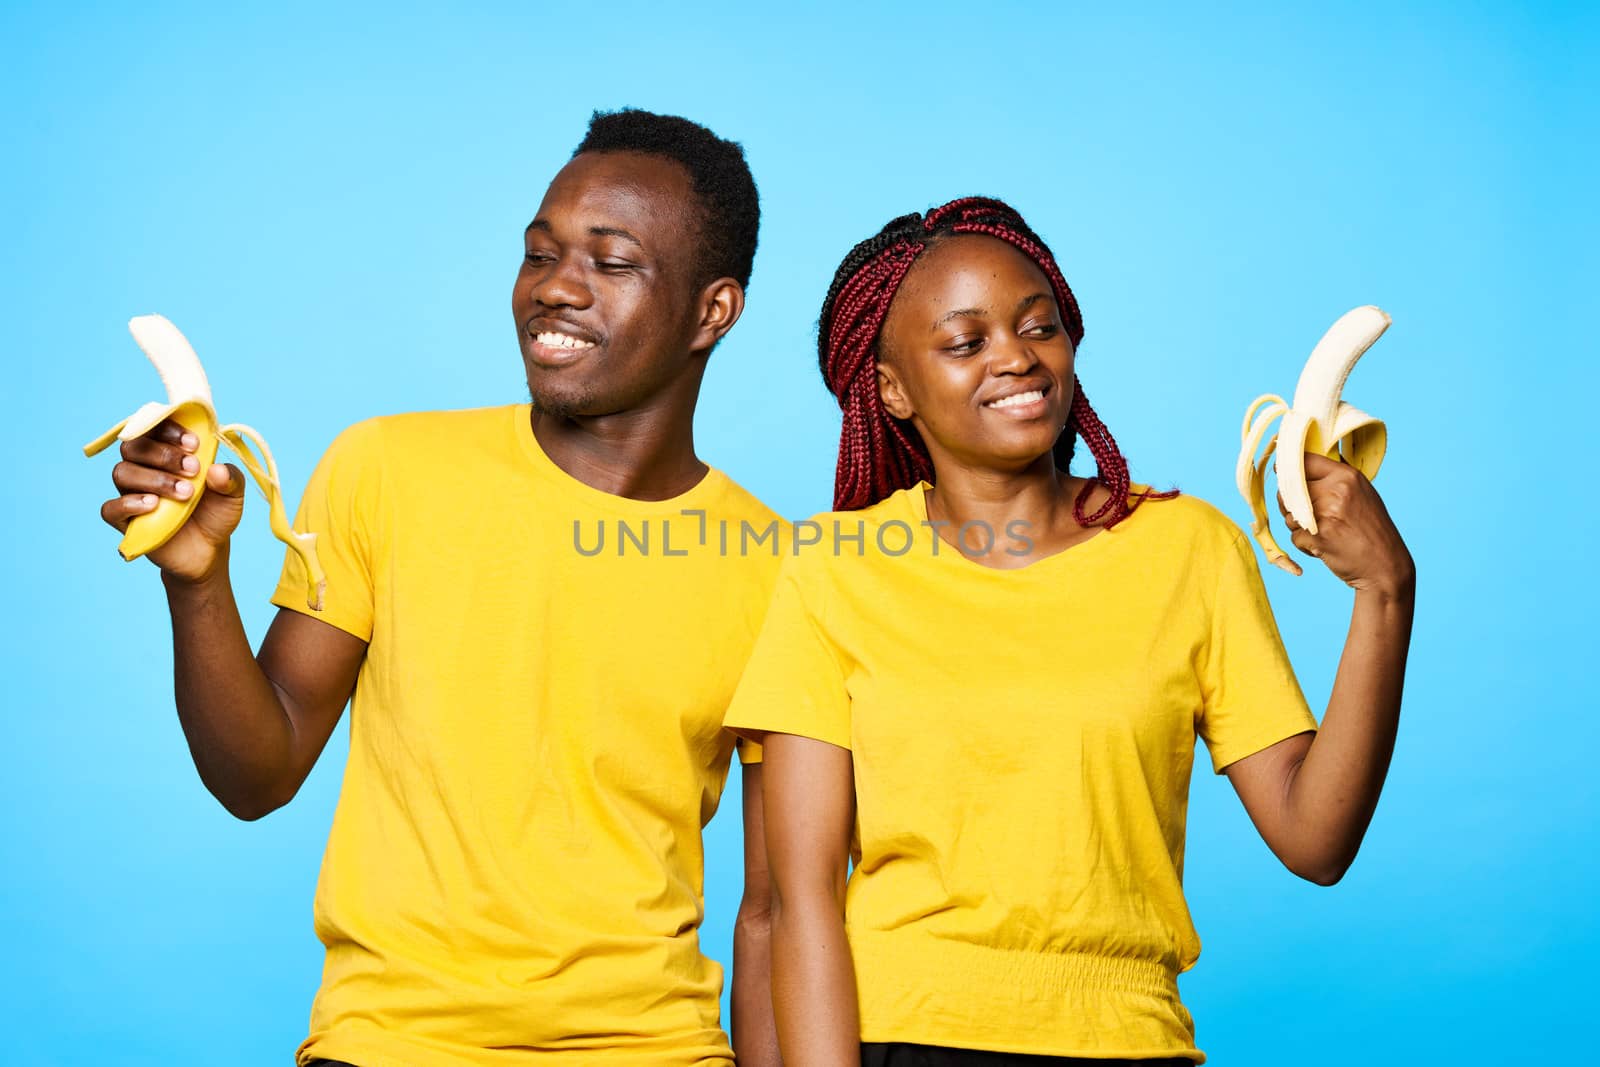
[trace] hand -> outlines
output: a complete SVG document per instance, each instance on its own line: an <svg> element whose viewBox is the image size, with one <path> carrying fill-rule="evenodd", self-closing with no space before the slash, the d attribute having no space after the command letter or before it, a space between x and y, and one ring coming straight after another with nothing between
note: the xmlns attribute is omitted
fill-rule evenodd
<svg viewBox="0 0 1600 1067"><path fill-rule="evenodd" d="M1278 504L1296 548L1322 561L1332 573L1358 591L1368 590L1392 596L1408 595L1414 586L1415 568L1411 556L1374 487L1355 467L1309 452L1304 456L1307 485L1318 527L1315 536L1303 528L1290 515L1279 493Z"/></svg>
<svg viewBox="0 0 1600 1067"><path fill-rule="evenodd" d="M195 490L188 480L197 471L196 438L172 420L165 420L147 435L121 443L122 461L112 469L113 481L120 495L102 504L101 519L121 532L133 518L154 510L158 497L187 501ZM206 472L206 491L184 525L162 546L146 555L167 576L190 582L203 582L225 566L228 542L242 515L244 486L243 474L231 464L212 464Z"/></svg>

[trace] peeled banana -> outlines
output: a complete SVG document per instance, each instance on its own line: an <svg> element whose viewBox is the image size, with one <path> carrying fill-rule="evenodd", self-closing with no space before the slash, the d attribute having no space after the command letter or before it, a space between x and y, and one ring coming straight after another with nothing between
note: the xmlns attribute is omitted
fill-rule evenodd
<svg viewBox="0 0 1600 1067"><path fill-rule="evenodd" d="M1273 393L1258 397L1246 411L1241 432L1242 446L1236 469L1236 484L1253 513L1252 533L1272 563L1298 576L1302 569L1279 548L1270 531L1265 491L1266 469L1275 451L1277 456L1278 487L1288 512L1301 527L1313 534L1319 532L1304 473L1304 453L1316 453L1354 465L1369 479L1375 478L1385 454L1388 434L1382 421L1340 400L1343 387L1354 365L1391 324L1390 315L1371 305L1355 308L1339 318L1315 347L1297 383L1292 405ZM1259 459L1255 457L1270 424L1281 417L1278 432L1271 437Z"/></svg>
<svg viewBox="0 0 1600 1067"><path fill-rule="evenodd" d="M119 440L126 441L145 435L169 417L197 437L199 472L188 479L194 491L186 501L160 497L154 510L131 519L119 547L120 555L131 561L165 544L189 518L205 490L205 475L222 442L235 452L268 501L271 531L302 559L307 575L307 605L314 611L322 611L326 579L316 553L316 534L293 531L285 512L281 485L273 455L258 432L243 424L219 425L207 377L192 346L170 321L160 314L131 318L128 330L158 372L168 393L167 402L150 401L84 447L85 456L93 456ZM260 460L250 446L260 450Z"/></svg>

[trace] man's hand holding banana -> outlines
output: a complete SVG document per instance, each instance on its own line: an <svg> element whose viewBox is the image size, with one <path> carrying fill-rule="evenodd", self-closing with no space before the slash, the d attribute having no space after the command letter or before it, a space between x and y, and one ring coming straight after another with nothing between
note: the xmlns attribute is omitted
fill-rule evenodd
<svg viewBox="0 0 1600 1067"><path fill-rule="evenodd" d="M123 534L134 519L155 513L163 500L186 507L196 495L201 465L199 436L169 418L145 434L121 442L121 460L112 470L113 483L120 495L103 503L100 516ZM243 474L231 464L208 463L204 475L204 488L192 512L160 546L142 553L166 575L186 581L201 583L226 569L228 542L243 513L245 484Z"/></svg>

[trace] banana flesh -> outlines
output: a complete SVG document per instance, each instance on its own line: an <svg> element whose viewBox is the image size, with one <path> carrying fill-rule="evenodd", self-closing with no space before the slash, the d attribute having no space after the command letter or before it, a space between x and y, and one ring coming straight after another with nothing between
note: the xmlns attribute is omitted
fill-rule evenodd
<svg viewBox="0 0 1600 1067"><path fill-rule="evenodd" d="M1308 451L1353 465L1370 479L1375 478L1387 448L1387 431L1383 422L1340 399L1346 380L1358 360L1391 324L1389 315L1371 305L1355 308L1339 318L1316 345L1297 383L1292 405L1274 393L1258 397L1246 411L1241 432L1242 445L1236 468L1236 485L1253 513L1252 533L1272 563L1293 574L1301 574L1301 568L1279 547L1270 530L1266 494L1266 471L1276 453L1278 488L1288 512L1301 527L1313 534L1319 532L1304 472L1304 456ZM1267 431L1274 420L1279 420L1278 432L1267 438ZM1265 437L1267 447L1256 458Z"/></svg>
<svg viewBox="0 0 1600 1067"><path fill-rule="evenodd" d="M214 461L220 444L226 444L238 457L267 500L271 531L302 559L307 575L307 607L321 612L326 580L316 552L316 534L295 532L287 518L278 471L268 446L257 431L242 424L219 424L206 375L192 346L170 321L159 315L145 315L130 319L129 332L159 373L167 392L167 402L149 402L84 447L86 456L93 456L119 440L126 441L143 436L169 417L197 437L199 472L188 479L193 491L186 501L160 497L154 510L132 518L118 549L123 558L131 561L165 544L191 516L205 489L205 473Z"/></svg>

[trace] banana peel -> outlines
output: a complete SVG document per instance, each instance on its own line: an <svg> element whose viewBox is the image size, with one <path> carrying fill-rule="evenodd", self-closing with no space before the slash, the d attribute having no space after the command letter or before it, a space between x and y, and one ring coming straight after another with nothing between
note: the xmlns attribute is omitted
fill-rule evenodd
<svg viewBox="0 0 1600 1067"><path fill-rule="evenodd" d="M277 465L262 435L245 424L219 424L207 377L195 352L181 332L163 315L144 315L129 320L129 332L159 373L167 392L167 400L146 403L84 447L85 456L94 456L117 441L128 441L147 434L166 419L171 419L197 438L198 473L188 478L193 491L185 501L160 496L155 509L131 519L118 549L124 560L134 560L164 545L191 516L206 488L205 474L214 461L220 444L226 444L238 457L268 502L269 522L273 534L301 558L307 574L307 606L314 611L322 611L326 579L316 553L316 534L295 532L287 517Z"/></svg>
<svg viewBox="0 0 1600 1067"><path fill-rule="evenodd" d="M1277 544L1270 529L1266 496L1266 470L1275 453L1279 493L1295 523L1314 535L1319 531L1304 471L1304 455L1309 452L1351 464L1371 480L1376 477L1388 447L1385 423L1341 400L1346 380L1359 359L1381 336L1391 323L1390 315L1372 305L1352 309L1339 318L1316 345L1297 382L1292 405L1276 394L1261 395L1247 408L1241 431L1241 449L1236 468L1236 485L1253 513L1252 534L1273 564L1297 576L1303 571ZM1278 432L1267 438L1266 432L1274 420L1279 420ZM1265 437L1267 446L1258 459L1257 454Z"/></svg>

